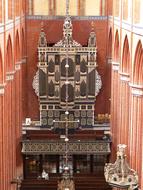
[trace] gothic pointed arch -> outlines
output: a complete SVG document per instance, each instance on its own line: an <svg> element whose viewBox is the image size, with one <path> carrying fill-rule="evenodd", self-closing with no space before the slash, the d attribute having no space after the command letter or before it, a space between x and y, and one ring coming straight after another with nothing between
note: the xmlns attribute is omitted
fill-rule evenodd
<svg viewBox="0 0 143 190"><path fill-rule="evenodd" d="M87 71L87 64L84 58L81 62L80 66L80 70L83 74L84 73Z"/></svg>
<svg viewBox="0 0 143 190"><path fill-rule="evenodd" d="M86 85L85 81L82 81L80 87L80 95L82 96L86 96Z"/></svg>
<svg viewBox="0 0 143 190"><path fill-rule="evenodd" d="M67 89L68 87L68 102L73 102L74 100L74 89L72 85L70 84L69 83ZM64 102L66 101L66 85L64 84L61 89L61 101Z"/></svg>
<svg viewBox="0 0 143 190"><path fill-rule="evenodd" d="M26 56L25 55L25 38L24 29L22 27L21 37L22 41L21 48L22 57Z"/></svg>
<svg viewBox="0 0 143 190"><path fill-rule="evenodd" d="M56 70L55 75L55 81L58 82L59 82L60 78L60 74L58 70Z"/></svg>
<svg viewBox="0 0 143 190"><path fill-rule="evenodd" d="M13 53L12 49L12 45L11 36L9 35L7 43L6 54L6 71L9 71L13 69L13 54L12 51Z"/></svg>
<svg viewBox="0 0 143 190"><path fill-rule="evenodd" d="M55 64L53 60L51 59L48 64L48 70L51 74L52 73L55 71Z"/></svg>
<svg viewBox="0 0 143 190"><path fill-rule="evenodd" d="M111 27L109 31L108 42L108 57L111 58L112 58L112 29Z"/></svg>
<svg viewBox="0 0 143 190"><path fill-rule="evenodd" d="M129 73L130 58L130 55L129 44L127 35L126 34L123 46L122 59L121 67L121 71L124 73Z"/></svg>
<svg viewBox="0 0 143 190"><path fill-rule="evenodd" d="M114 50L114 61L117 61L118 63L119 59L119 34L117 29L115 36Z"/></svg>
<svg viewBox="0 0 143 190"><path fill-rule="evenodd" d="M75 73L75 81L78 82L80 81L80 73L78 69Z"/></svg>
<svg viewBox="0 0 143 190"><path fill-rule="evenodd" d="M20 59L20 44L19 33L17 30L16 34L15 45L16 54L15 55L15 62L19 61Z"/></svg>
<svg viewBox="0 0 143 190"><path fill-rule="evenodd" d="M133 82L136 84L142 84L143 82L143 47L141 41L139 41L136 48L134 61L133 76Z"/></svg>
<svg viewBox="0 0 143 190"><path fill-rule="evenodd" d="M3 64L2 57L1 48L0 51L0 85L2 83L3 79Z"/></svg>
<svg viewBox="0 0 143 190"><path fill-rule="evenodd" d="M68 77L70 77L74 76L74 71L75 67L74 69L74 63L72 59L70 58L69 57L67 61L66 58L64 59L63 60L61 64L61 75L65 77L66 75L66 70L65 66L68 62L69 67L68 70Z"/></svg>
<svg viewBox="0 0 143 190"><path fill-rule="evenodd" d="M48 95L52 97L53 95L54 97L55 87L53 81L51 80L48 86Z"/></svg>

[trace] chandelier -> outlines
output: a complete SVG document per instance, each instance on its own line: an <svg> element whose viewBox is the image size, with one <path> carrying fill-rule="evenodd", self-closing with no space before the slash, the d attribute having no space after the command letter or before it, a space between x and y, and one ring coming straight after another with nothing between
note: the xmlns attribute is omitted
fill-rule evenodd
<svg viewBox="0 0 143 190"><path fill-rule="evenodd" d="M68 98L69 98L68 87L69 82L68 77L68 71L69 67L68 58L68 47L70 47L71 39L70 35L71 27L71 20L69 16L69 0L66 0L66 16L64 24L65 33L64 36L64 47L66 50L66 62L65 66L66 72L65 80L66 90L65 88L66 92L65 103L66 103L65 112L65 121L58 121L60 122L64 122L65 124L65 154L64 156L65 160L62 177L62 180L58 182L58 190L74 190L75 188L74 182L72 178L71 177L69 165L68 160L68 144L69 140L68 135L68 124L71 122L79 122L77 121L70 121L68 117L69 115Z"/></svg>
<svg viewBox="0 0 143 190"><path fill-rule="evenodd" d="M138 176L136 172L132 169L131 169L126 161L126 157L125 152L126 145L122 144L120 144L118 145L117 158L114 164L110 163L106 163L104 170L104 173L106 181L107 182L113 187L122 188L120 189L137 190L138 188Z"/></svg>

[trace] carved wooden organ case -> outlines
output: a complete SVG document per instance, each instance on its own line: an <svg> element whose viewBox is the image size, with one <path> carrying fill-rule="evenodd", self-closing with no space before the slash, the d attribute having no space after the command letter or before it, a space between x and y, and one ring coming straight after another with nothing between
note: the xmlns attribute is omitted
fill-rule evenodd
<svg viewBox="0 0 143 190"><path fill-rule="evenodd" d="M94 114L95 100L98 93L102 85L101 78L96 69L97 65L96 60L97 51L96 42L96 36L94 30L89 34L88 45L87 47L82 47L82 45L75 41L72 36L72 25L70 17L67 17L63 25L63 39L58 42L54 45L52 47L47 45L46 35L42 28L41 31L38 46L38 70L34 78L33 82L33 86L35 91L39 98L40 108L40 116L41 126L51 128L64 128L64 122L57 122L65 120L66 98L66 85L68 85L68 105L69 113L68 117L69 121L69 128L83 127L85 128L94 126ZM67 78L65 66L68 59L68 66L69 64L68 73L68 84L65 83ZM77 122L71 122L73 121L79 121Z"/></svg>

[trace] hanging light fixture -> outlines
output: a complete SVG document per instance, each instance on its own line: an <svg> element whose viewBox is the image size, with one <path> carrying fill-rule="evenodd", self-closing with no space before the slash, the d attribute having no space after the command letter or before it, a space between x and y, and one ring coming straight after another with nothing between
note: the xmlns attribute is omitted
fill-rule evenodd
<svg viewBox="0 0 143 190"><path fill-rule="evenodd" d="M105 168L104 172L106 181L113 187L116 187L121 189L136 190L138 189L138 176L136 172L137 171L135 171L129 167L128 162L127 164L125 152L126 145L122 144L120 144L118 145L117 158L114 164L110 163L106 164L104 170Z"/></svg>
<svg viewBox="0 0 143 190"><path fill-rule="evenodd" d="M65 104L66 102L65 111L65 153L64 158L65 156L65 161L63 170L62 179L58 184L58 190L74 190L75 188L74 182L72 178L71 179L71 174L68 159L68 145L69 141L68 134L68 124L71 122L78 122L76 121L70 121L69 119L69 115L68 98L69 100L68 84L70 83L68 79L68 72L69 68L68 57L69 59L68 47L70 47L70 35L68 35L70 28L70 23L71 21L69 17L69 0L66 0L66 18L64 23L65 31L65 38L64 47L66 51L66 61L65 68L66 72L65 81L66 89ZM62 120L61 122L63 122Z"/></svg>

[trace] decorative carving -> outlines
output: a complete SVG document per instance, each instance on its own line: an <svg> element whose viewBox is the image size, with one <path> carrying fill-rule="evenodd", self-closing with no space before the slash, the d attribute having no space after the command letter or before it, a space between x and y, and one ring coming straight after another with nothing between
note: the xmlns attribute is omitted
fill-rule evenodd
<svg viewBox="0 0 143 190"><path fill-rule="evenodd" d="M96 71L96 84L95 82L96 87L96 91L95 95L96 97L99 93L102 86L101 76L99 74L97 70Z"/></svg>
<svg viewBox="0 0 143 190"><path fill-rule="evenodd" d="M35 90L36 95L39 96L39 70L38 70L35 75L33 81L32 85L34 90Z"/></svg>
<svg viewBox="0 0 143 190"><path fill-rule="evenodd" d="M72 85L70 84L66 85L64 84L61 89L61 101L64 102L65 102L66 98L68 98L68 102L73 102L74 100L74 89ZM66 97L66 86L68 86L68 97Z"/></svg>
<svg viewBox="0 0 143 190"><path fill-rule="evenodd" d="M46 110L42 110L41 113L41 117L47 117L47 111Z"/></svg>
<svg viewBox="0 0 143 190"><path fill-rule="evenodd" d="M75 71L73 60L70 58L68 58L68 66L69 64L68 73L68 77L70 77L74 76L74 69ZM65 60L64 58L61 64L61 75L65 77L66 77L66 70L65 66L67 63L66 57Z"/></svg>
<svg viewBox="0 0 143 190"><path fill-rule="evenodd" d="M87 71L87 64L84 58L81 62L80 66L80 70L83 74L84 73Z"/></svg>
<svg viewBox="0 0 143 190"><path fill-rule="evenodd" d="M88 42L88 47L96 47L96 36L94 31L91 31Z"/></svg>
<svg viewBox="0 0 143 190"><path fill-rule="evenodd" d="M41 121L42 126L43 125L47 125L47 119L46 118L42 118Z"/></svg>
<svg viewBox="0 0 143 190"><path fill-rule="evenodd" d="M48 70L51 74L52 73L55 71L55 65L53 60L51 59L48 64Z"/></svg>
<svg viewBox="0 0 143 190"><path fill-rule="evenodd" d="M41 62L45 62L45 53L43 52L41 52L39 58L40 63Z"/></svg>
<svg viewBox="0 0 143 190"><path fill-rule="evenodd" d="M68 47L66 46L71 47L81 47L81 44L80 44L74 40L73 41L72 34L72 27L71 18L69 17L67 17L64 22L63 29L63 39L58 42L53 46L58 47Z"/></svg>
<svg viewBox="0 0 143 190"><path fill-rule="evenodd" d="M60 74L58 70L56 70L55 75L55 81L58 82L59 82L60 78Z"/></svg>
<svg viewBox="0 0 143 190"><path fill-rule="evenodd" d="M126 161L126 157L125 152L126 145L123 144L119 144L118 147L117 158L115 163L114 164L110 163L106 164L105 167L105 173L104 171L106 181L112 186L115 187L126 189L136 189L138 186L138 177L136 171L132 170L134 169L129 168L129 166Z"/></svg>
<svg viewBox="0 0 143 190"><path fill-rule="evenodd" d="M80 116L80 111L78 110L77 109L74 113L75 117L79 118Z"/></svg>
<svg viewBox="0 0 143 190"><path fill-rule="evenodd" d="M45 142L39 141L32 141L27 140L22 142L22 153L25 154L61 154L65 153L65 146L66 146L65 142L61 141L57 142L58 141L43 141ZM86 152L86 154L88 153L95 154L93 153L100 154L109 154L110 152L110 142L103 141L105 142L98 141L94 142L90 141L86 142L87 141L81 142L70 141L68 144L69 155L70 154L81 154Z"/></svg>
<svg viewBox="0 0 143 190"><path fill-rule="evenodd" d="M85 81L82 81L80 87L80 95L82 96L86 96L86 85Z"/></svg>
<svg viewBox="0 0 143 190"><path fill-rule="evenodd" d="M46 47L47 45L46 35L42 27L41 32L39 38L38 46L41 47Z"/></svg>
<svg viewBox="0 0 143 190"><path fill-rule="evenodd" d="M48 110L48 117L53 117L53 111L52 110Z"/></svg>
<svg viewBox="0 0 143 190"><path fill-rule="evenodd" d="M80 73L78 69L75 74L75 81L78 82L80 81Z"/></svg>
<svg viewBox="0 0 143 190"><path fill-rule="evenodd" d="M55 87L53 81L51 80L48 86L48 95L52 97L53 95L54 97Z"/></svg>
<svg viewBox="0 0 143 190"><path fill-rule="evenodd" d="M38 50L39 60L38 64L39 74L39 83L36 84L39 89L40 113L44 109L45 103L53 106L52 108L48 108L47 112L52 109L53 113L53 117L44 117L48 123L51 122L47 119L51 119L62 121L65 119L65 112L62 110L66 110L66 107L70 108L73 121L78 120L80 121L77 123L69 123L69 128L73 127L74 128L78 126L87 127L94 127L93 119L94 121L94 110L90 109L94 108L96 96L97 96L100 90L102 85L101 78L96 69L96 57L97 53L96 40L96 36L94 31L91 32L89 38L88 43L88 47L83 47L77 42L73 39L72 32L73 28L71 18L67 15L63 25L63 38L52 47L47 45L46 36L42 29L40 36L40 40ZM65 123L60 123L54 122L52 126L50 123L50 128L65 128ZM80 113L84 110L86 110L86 116L84 116ZM55 116L55 111L59 111L59 115ZM93 107L89 109L89 103ZM73 114L77 111L79 111L79 114ZM44 125L44 127L49 127L49 125ZM76 116L79 115L79 117ZM43 117L40 118L43 119Z"/></svg>
<svg viewBox="0 0 143 190"><path fill-rule="evenodd" d="M87 119L83 118L81 120L81 125L85 126L86 124L86 120Z"/></svg>
<svg viewBox="0 0 143 190"><path fill-rule="evenodd" d="M58 183L58 189L56 190L75 190L75 185L73 180L68 177L70 176L68 176L66 177L59 182Z"/></svg>

